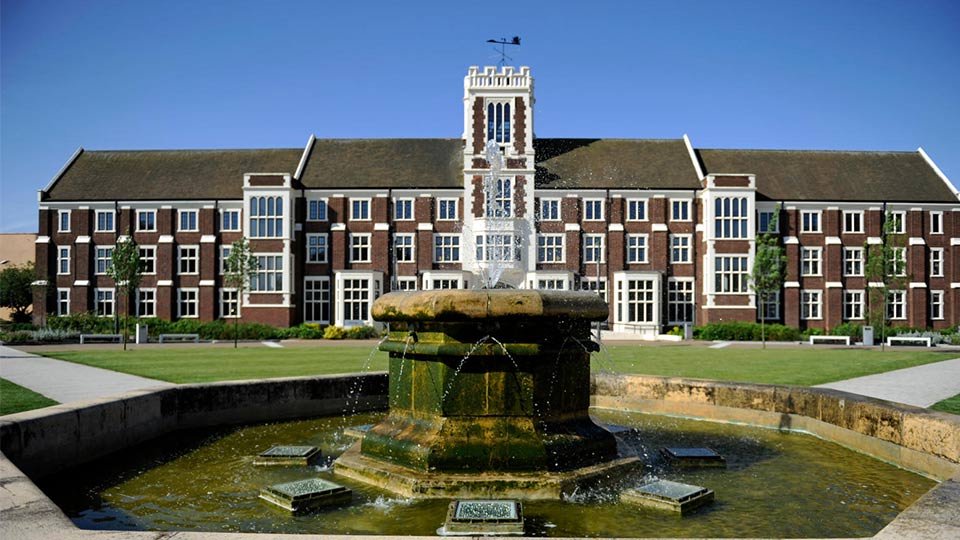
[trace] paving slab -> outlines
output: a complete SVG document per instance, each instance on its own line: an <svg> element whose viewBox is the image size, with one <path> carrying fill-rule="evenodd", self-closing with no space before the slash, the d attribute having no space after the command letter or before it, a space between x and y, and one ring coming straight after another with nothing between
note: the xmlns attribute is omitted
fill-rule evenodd
<svg viewBox="0 0 960 540"><path fill-rule="evenodd" d="M919 407L928 407L944 399L960 394L960 358L924 365L819 385L816 387L834 389Z"/></svg>
<svg viewBox="0 0 960 540"><path fill-rule="evenodd" d="M69 403L74 401L92 399L146 388L175 386L171 383L35 355L0 345L0 377L32 390L60 403Z"/></svg>

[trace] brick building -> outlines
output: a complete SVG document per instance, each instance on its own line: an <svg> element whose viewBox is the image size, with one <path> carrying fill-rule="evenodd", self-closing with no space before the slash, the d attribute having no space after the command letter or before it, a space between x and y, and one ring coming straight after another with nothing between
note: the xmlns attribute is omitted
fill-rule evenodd
<svg viewBox="0 0 960 540"><path fill-rule="evenodd" d="M302 321L349 326L370 322L370 305L377 296L391 290L475 287L497 268L502 281L516 287L598 290L609 302L613 329L651 335L674 323L764 319L802 327L832 327L843 322L862 322L867 309L864 246L882 242L882 224L889 215L902 233L905 287L890 293L889 315L894 324L940 328L960 323L960 202L957 191L924 152L870 152L695 149L688 137L667 140L535 139L533 81L528 68L470 68L464 81L464 130L461 139L310 140L303 149L132 151L78 151L39 195L38 271L50 294L35 303L36 316L91 311L110 316L118 307L113 283L105 274L113 245L130 233L140 246L146 273L133 309L143 316L211 320L239 313L243 320L290 326ZM781 293L759 309L748 285L757 235L772 221L788 253L788 277ZM247 236L261 266L245 299L222 285L222 262L233 240ZM492 139L502 152L505 168L491 182L485 148Z"/></svg>

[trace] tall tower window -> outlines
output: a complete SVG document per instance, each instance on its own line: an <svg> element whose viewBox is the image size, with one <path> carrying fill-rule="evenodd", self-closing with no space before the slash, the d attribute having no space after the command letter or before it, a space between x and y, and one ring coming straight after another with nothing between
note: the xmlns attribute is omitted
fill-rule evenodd
<svg viewBox="0 0 960 540"><path fill-rule="evenodd" d="M510 104L501 102L498 103L490 102L487 108L487 140L494 140L498 143L510 143L510 115L511 109Z"/></svg>

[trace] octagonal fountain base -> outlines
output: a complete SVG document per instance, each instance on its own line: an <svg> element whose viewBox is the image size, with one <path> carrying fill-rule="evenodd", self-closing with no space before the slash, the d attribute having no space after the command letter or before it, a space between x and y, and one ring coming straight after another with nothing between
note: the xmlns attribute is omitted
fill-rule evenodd
<svg viewBox="0 0 960 540"><path fill-rule="evenodd" d="M360 452L360 443L356 443L335 461L335 474L362 482L411 498L520 498L530 500L561 499L579 490L615 480L642 465L636 456L621 458L568 471L550 472L504 472L460 473L423 471L371 458Z"/></svg>

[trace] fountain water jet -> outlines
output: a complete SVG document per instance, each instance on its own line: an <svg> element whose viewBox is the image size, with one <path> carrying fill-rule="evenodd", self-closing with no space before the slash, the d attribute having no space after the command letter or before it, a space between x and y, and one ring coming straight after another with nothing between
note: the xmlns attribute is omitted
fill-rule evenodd
<svg viewBox="0 0 960 540"><path fill-rule="evenodd" d="M379 349L390 352L389 415L335 462L336 473L413 497L483 497L558 498L638 463L635 457L618 457L615 437L590 419L590 349L590 322L607 319L608 306L594 293L521 290L484 289L390 293L377 300L373 307L374 319L390 323L390 333ZM564 347L568 335L581 344Z"/></svg>

